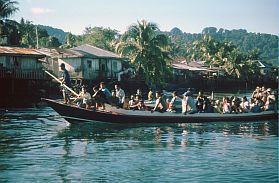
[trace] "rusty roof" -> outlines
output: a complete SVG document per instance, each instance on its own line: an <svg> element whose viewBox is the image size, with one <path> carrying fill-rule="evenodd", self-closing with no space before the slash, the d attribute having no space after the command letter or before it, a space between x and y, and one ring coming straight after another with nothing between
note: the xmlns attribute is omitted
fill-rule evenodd
<svg viewBox="0 0 279 183"><path fill-rule="evenodd" d="M7 55L26 56L41 57L45 57L45 54L41 53L39 50L27 48L13 47L0 46L0 55Z"/></svg>

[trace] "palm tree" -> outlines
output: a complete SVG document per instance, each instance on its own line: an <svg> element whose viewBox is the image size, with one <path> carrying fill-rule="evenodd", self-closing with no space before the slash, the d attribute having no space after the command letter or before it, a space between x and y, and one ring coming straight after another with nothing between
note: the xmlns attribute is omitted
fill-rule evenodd
<svg viewBox="0 0 279 183"><path fill-rule="evenodd" d="M19 42L18 23L15 21L8 19L8 18L16 12L18 11L18 8L15 6L19 3L17 1L7 0L0 0L0 39L7 38L8 38L8 42L12 44L18 44Z"/></svg>
<svg viewBox="0 0 279 183"><path fill-rule="evenodd" d="M125 32L121 38L120 42L116 46L116 51L122 56L128 57L136 69L137 75L143 77L148 85L155 88L160 85L164 84L166 73L168 73L168 65L170 60L169 55L169 40L167 36L159 33L159 29L157 25L143 20L138 22L138 24L130 26L127 32Z"/></svg>

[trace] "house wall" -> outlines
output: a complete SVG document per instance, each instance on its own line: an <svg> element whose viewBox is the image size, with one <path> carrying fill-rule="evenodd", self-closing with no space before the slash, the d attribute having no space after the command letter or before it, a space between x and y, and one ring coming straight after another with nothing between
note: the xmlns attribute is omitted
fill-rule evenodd
<svg viewBox="0 0 279 183"><path fill-rule="evenodd" d="M84 79L90 80L95 79L98 77L99 73L99 67L100 69L99 63L99 59L93 58L95 59L89 58L83 58L82 61L83 75Z"/></svg>
<svg viewBox="0 0 279 183"><path fill-rule="evenodd" d="M82 72L81 58L61 58L63 59L58 59L58 68L57 68L59 72L59 76L61 72L61 70L59 66L62 64L60 63L64 63L65 65L65 67L68 71L71 77L71 78L76 79L81 79L83 77Z"/></svg>
<svg viewBox="0 0 279 183"><path fill-rule="evenodd" d="M7 67L6 58L6 56L0 56L0 65L3 67Z"/></svg>
<svg viewBox="0 0 279 183"><path fill-rule="evenodd" d="M0 65L8 69L13 69L15 68L25 70L34 70L42 68L42 63L38 61L37 62L37 58L28 57L14 56L0 56Z"/></svg>
<svg viewBox="0 0 279 183"><path fill-rule="evenodd" d="M70 75L72 79L83 79L87 80L102 79L116 79L119 72L122 71L122 61L117 59L97 58L92 58L85 57L81 58L64 58L58 59L58 66L62 63L64 63L66 68L69 72ZM56 70L61 69L59 68L57 69L53 69ZM62 70L58 70L60 71L59 74Z"/></svg>

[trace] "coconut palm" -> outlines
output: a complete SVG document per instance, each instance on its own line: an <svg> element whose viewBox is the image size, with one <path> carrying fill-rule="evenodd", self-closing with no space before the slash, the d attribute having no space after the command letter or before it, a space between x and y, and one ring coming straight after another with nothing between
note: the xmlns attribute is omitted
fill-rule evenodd
<svg viewBox="0 0 279 183"><path fill-rule="evenodd" d="M143 20L138 22L138 24L130 26L127 32L125 32L121 38L121 40L116 46L116 51L122 56L128 57L129 59L136 69L137 74L145 79L146 84L152 87L161 86L164 82L165 76L168 71L168 65L170 60L169 56L169 40L167 36L159 33L158 25Z"/></svg>
<svg viewBox="0 0 279 183"><path fill-rule="evenodd" d="M15 21L7 19L16 12L18 11L18 8L15 6L19 3L17 1L7 0L0 0L0 38L2 39L6 37L8 39L7 41L12 44L18 44L19 42L19 36L17 26L18 28L18 23Z"/></svg>

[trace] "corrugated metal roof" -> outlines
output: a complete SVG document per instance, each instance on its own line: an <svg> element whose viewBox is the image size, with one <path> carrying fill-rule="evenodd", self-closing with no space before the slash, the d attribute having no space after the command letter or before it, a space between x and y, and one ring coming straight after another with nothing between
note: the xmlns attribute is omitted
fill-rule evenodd
<svg viewBox="0 0 279 183"><path fill-rule="evenodd" d="M81 53L80 53L77 51L69 49L65 49L59 48L51 49L43 48L45 49L41 49L39 50L48 56L53 57L65 58L69 57L71 58L78 57L76 58L80 57L82 57L85 55Z"/></svg>
<svg viewBox="0 0 279 183"><path fill-rule="evenodd" d="M71 50L80 51L81 53L95 55L93 56L108 58L121 58L120 56L112 52L98 48L94 46L87 44L83 45L77 47L71 48Z"/></svg>
<svg viewBox="0 0 279 183"><path fill-rule="evenodd" d="M176 69L184 70L197 71L211 71L209 69L194 67L192 67L185 64L172 64L172 67Z"/></svg>
<svg viewBox="0 0 279 183"><path fill-rule="evenodd" d="M27 48L13 47L8 47L0 46L0 55L15 55L30 56L39 57L43 57L46 55L42 53L39 50Z"/></svg>

